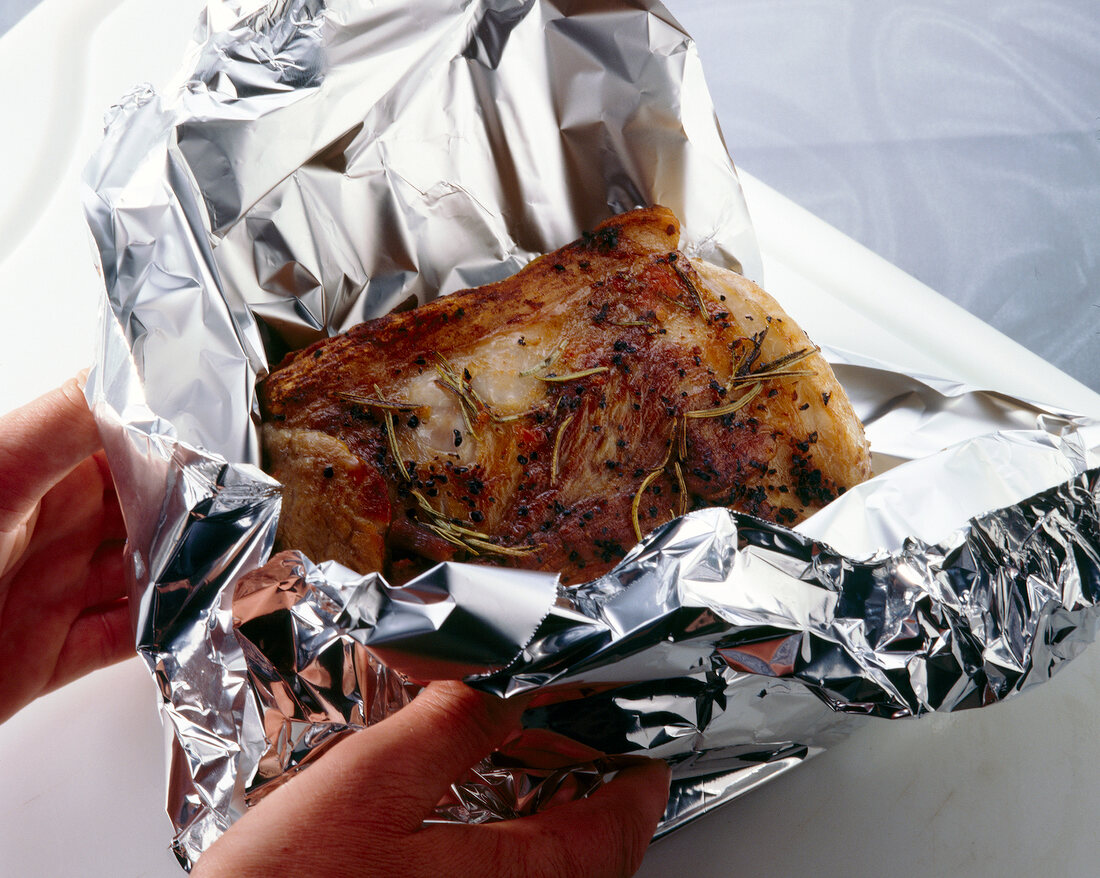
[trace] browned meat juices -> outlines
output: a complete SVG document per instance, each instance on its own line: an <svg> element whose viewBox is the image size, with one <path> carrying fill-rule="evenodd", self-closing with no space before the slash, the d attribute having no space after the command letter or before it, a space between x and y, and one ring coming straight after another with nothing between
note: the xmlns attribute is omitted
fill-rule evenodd
<svg viewBox="0 0 1100 878"><path fill-rule="evenodd" d="M399 582L439 560L458 559L561 572L565 583L583 582L609 570L645 534L673 517L702 506L723 506L791 525L870 475L870 457L862 428L841 387L808 338L764 291L735 273L690 259L677 251L679 223L670 211L657 207L615 216L581 239L538 259L505 281L447 296L411 311L374 320L288 356L260 386L266 468L285 485L278 541L319 561L331 558L360 571L380 570Z"/></svg>

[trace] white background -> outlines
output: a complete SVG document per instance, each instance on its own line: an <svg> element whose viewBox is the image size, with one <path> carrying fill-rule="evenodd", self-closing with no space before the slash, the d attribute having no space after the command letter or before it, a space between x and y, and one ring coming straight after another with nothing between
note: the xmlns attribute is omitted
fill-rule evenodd
<svg viewBox="0 0 1100 878"><path fill-rule="evenodd" d="M850 236L1095 389L1100 387L1100 7L1092 0L740 0L669 0L668 5L698 42L725 136L736 163Z"/></svg>

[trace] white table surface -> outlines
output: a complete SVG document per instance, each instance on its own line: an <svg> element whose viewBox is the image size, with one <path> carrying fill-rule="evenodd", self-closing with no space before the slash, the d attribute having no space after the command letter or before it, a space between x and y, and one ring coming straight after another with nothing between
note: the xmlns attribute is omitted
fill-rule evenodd
<svg viewBox="0 0 1100 878"><path fill-rule="evenodd" d="M846 743L652 847L640 873L645 876L819 875L1058 875L1083 878L1097 874L1092 815L1100 808L1100 770L1087 744L1100 721L1100 649L1094 649L1043 686L999 708L905 722L870 721ZM0 138L0 166L8 170L0 203L0 306L8 341L0 350L0 410L8 409L72 374L90 358L98 287L79 205L78 180L85 158L97 144L104 107L139 81L163 82L175 69L195 18L198 0L165 4L155 0L44 0L0 40L0 56L10 72L3 107L25 136ZM171 831L163 810L163 750L152 685L135 659L43 698L0 728L0 875L171 876L181 874L166 849ZM1100 415L1100 398L749 177L745 187L761 241L769 287L819 340L850 346L855 342L891 359ZM778 123L746 121L732 84L750 77L734 47L767 22L763 3L682 2L668 3L699 40L721 121L736 159L742 151L732 131ZM843 23L858 36L853 3L835 3L835 22L822 3L769 0L779 16L799 13L827 28ZM951 244L968 231L949 224L971 208L946 203L936 233ZM855 206L868 181L839 182L839 170L831 178ZM1043 249L1049 230L1035 229L1025 246ZM842 102L828 110L838 128L849 124ZM53 329L45 342L30 332L48 319ZM1038 322L1048 307L1035 301L1029 320ZM797 160L813 143L789 148ZM1026 226L1025 214L1004 221ZM1083 320L1073 333L1092 333ZM1070 4L1030 4L1056 10Z"/></svg>

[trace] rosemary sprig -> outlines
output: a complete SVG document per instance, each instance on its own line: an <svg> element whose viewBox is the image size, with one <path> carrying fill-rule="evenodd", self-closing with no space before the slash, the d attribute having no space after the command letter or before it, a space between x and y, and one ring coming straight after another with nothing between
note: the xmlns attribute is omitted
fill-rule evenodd
<svg viewBox="0 0 1100 878"><path fill-rule="evenodd" d="M385 423L388 440L391 452L398 469L405 481L411 481L410 475L401 457L397 444L394 426L394 420L396 416L388 411L385 416Z"/></svg>
<svg viewBox="0 0 1100 878"><path fill-rule="evenodd" d="M477 556L482 552L486 552L515 557L522 557L538 548L534 546L511 547L498 545L492 542L489 535L454 523L442 512L433 507L419 491L414 489L411 493L417 501L419 506L431 517L432 521L425 522L425 526L449 542Z"/></svg>
<svg viewBox="0 0 1100 878"><path fill-rule="evenodd" d="M436 383L453 392L458 397L460 411L468 433L477 439L478 435L473 423L478 419L481 410L486 408L484 401L475 393L467 380L456 371L454 367L446 357L437 351L430 352L436 361L436 369L440 376Z"/></svg>
<svg viewBox="0 0 1100 878"><path fill-rule="evenodd" d="M792 366L819 352L820 348L814 346L789 353L761 366L756 370L756 374L767 372L772 372Z"/></svg>
<svg viewBox="0 0 1100 878"><path fill-rule="evenodd" d="M764 386L758 381L749 391L736 400L726 405L715 408L689 411L684 413L684 417L693 419L717 417L721 417L736 412L757 396Z"/></svg>
<svg viewBox="0 0 1100 878"><path fill-rule="evenodd" d="M727 387L732 387L733 381L747 374L759 356L764 341L770 327L765 327L762 331L751 335L752 347L734 362L730 381Z"/></svg>
<svg viewBox="0 0 1100 878"><path fill-rule="evenodd" d="M650 471L642 481L634 496L631 509L632 521L637 540L641 542L642 536L638 515L638 509L644 492L655 479L664 473L672 454L673 448L678 446L677 437L678 432L682 436L686 435L686 421L681 432L681 419L674 419L672 428L670 432L665 456L661 463Z"/></svg>
<svg viewBox="0 0 1100 878"><path fill-rule="evenodd" d="M688 508L688 497L686 484L680 462L681 461L677 461L673 464L680 492L679 511L679 515L686 515Z"/></svg>
<svg viewBox="0 0 1100 878"><path fill-rule="evenodd" d="M509 415L501 415L486 407L490 416L495 423L506 423L516 421L534 415L538 410L537 408Z"/></svg>
<svg viewBox="0 0 1100 878"><path fill-rule="evenodd" d="M469 395L465 380L458 373L454 366L447 357L437 351L433 350L431 355L435 361L435 368L440 377L441 383L472 405L474 400Z"/></svg>
<svg viewBox="0 0 1100 878"><path fill-rule="evenodd" d="M674 418L667 445L665 456L657 469L662 471L667 467L668 463L672 456L672 451L675 446L678 450L677 433L680 428L680 419Z"/></svg>
<svg viewBox="0 0 1100 878"><path fill-rule="evenodd" d="M703 315L706 322L711 323L712 319L710 314L704 304L701 293L688 274L680 268L678 262L670 259L669 263L680 280L688 289L700 313Z"/></svg>
<svg viewBox="0 0 1100 878"><path fill-rule="evenodd" d="M433 351L432 355L436 361L436 369L440 376L436 383L455 394L459 400L461 414L468 432L476 439L478 435L475 424L483 413L495 423L506 423L516 421L534 414L537 409L502 416L491 407L472 386L468 369L461 376L449 360L437 351Z"/></svg>
<svg viewBox="0 0 1100 878"><path fill-rule="evenodd" d="M609 367L605 366L600 366L561 375L539 375L535 377L545 382L558 383L571 381L590 376L591 375L610 371Z"/></svg>
<svg viewBox="0 0 1100 878"><path fill-rule="evenodd" d="M792 368L821 350L815 346L791 352L754 368L753 367L758 358L769 328L765 328L751 337L752 346L734 361L731 376L727 384L727 389L731 389L738 384L773 379L811 376L815 373L811 370L796 370Z"/></svg>
<svg viewBox="0 0 1100 878"><path fill-rule="evenodd" d="M729 386L735 386L740 383L781 378L814 376L815 371L807 369L791 369L795 366L817 353L821 349L814 347L801 349L785 355L758 367L742 375L735 374L732 378Z"/></svg>
<svg viewBox="0 0 1100 878"><path fill-rule="evenodd" d="M450 522L443 513L432 506L419 490L413 489L410 492L417 501L419 506L425 511L435 518L447 523L450 527Z"/></svg>
<svg viewBox="0 0 1100 878"><path fill-rule="evenodd" d="M654 480L664 472L664 466L659 469L651 470L643 480L636 493L633 499L631 510L632 522L637 541L640 542L643 537L639 521L638 512L639 506L643 495L645 491Z"/></svg>
<svg viewBox="0 0 1100 878"><path fill-rule="evenodd" d="M452 532L439 525L431 523L426 523L426 527L448 542L470 553L476 557L479 553L469 546L460 538Z"/></svg>
<svg viewBox="0 0 1100 878"><path fill-rule="evenodd" d="M401 456L397 442L394 424L398 413L420 411L429 407L401 400L387 400L376 383L373 387L376 396L372 397L360 394L340 391L336 393L337 398L359 405L378 409L383 412L388 445L397 467L405 481L411 481L411 477Z"/></svg>
<svg viewBox="0 0 1100 878"><path fill-rule="evenodd" d="M684 310L691 311L693 307L677 299L672 298L659 290L655 290L655 291L659 297L664 299L671 304Z"/></svg>
<svg viewBox="0 0 1100 878"><path fill-rule="evenodd" d="M515 547L503 546L484 540L473 538L467 538L467 543L484 551L514 557L524 557L537 549L537 546L521 546Z"/></svg>
<svg viewBox="0 0 1100 878"><path fill-rule="evenodd" d="M812 376L816 374L813 370L781 370L764 374L755 372L733 382L733 386L746 383L749 381L764 380L795 377L803 377Z"/></svg>
<svg viewBox="0 0 1100 878"><path fill-rule="evenodd" d="M550 368L564 349L565 343L565 337L561 336L550 353L545 359L536 365L517 374L521 377L529 377L540 371Z"/></svg>
<svg viewBox="0 0 1100 878"><path fill-rule="evenodd" d="M555 435L551 463L550 485L552 486L556 484L558 474L559 462L560 448L565 430L576 415L572 413L561 422Z"/></svg>
<svg viewBox="0 0 1100 878"><path fill-rule="evenodd" d="M406 413L420 411L429 407L424 405L401 400L387 400L380 397L372 397L350 392L338 391L335 395L340 399L354 404L400 413Z"/></svg>
<svg viewBox="0 0 1100 878"><path fill-rule="evenodd" d="M412 481L406 468L397 444L394 422L396 415L393 411L381 406L384 410L384 421L389 447L397 467L405 481ZM374 390L379 400L385 402L383 395L377 384L374 384Z"/></svg>

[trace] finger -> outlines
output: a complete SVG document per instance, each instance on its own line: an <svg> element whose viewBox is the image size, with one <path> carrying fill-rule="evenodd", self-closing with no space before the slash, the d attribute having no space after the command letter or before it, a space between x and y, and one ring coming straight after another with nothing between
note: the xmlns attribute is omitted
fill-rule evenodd
<svg viewBox="0 0 1100 878"><path fill-rule="evenodd" d="M104 529L105 539L112 538L122 539L126 537L125 523L117 493L116 487L104 451L99 451L93 457L99 467L100 479L104 488L103 498L104 506Z"/></svg>
<svg viewBox="0 0 1100 878"><path fill-rule="evenodd" d="M59 552L68 553L67 543L76 533L91 533L89 528L94 526L103 539L114 539L122 536L121 519L112 485L96 457L87 457L80 462L46 494L16 529L0 533L0 575L16 571L34 552L49 551L56 542Z"/></svg>
<svg viewBox="0 0 1100 878"><path fill-rule="evenodd" d="M0 532L0 577L11 578L19 575L23 567L34 562L36 557L51 565L61 559L73 557L100 543L122 541L126 534L117 498L111 488L105 489L98 475L98 467L93 459L87 458L49 492L19 527L12 531Z"/></svg>
<svg viewBox="0 0 1100 878"><path fill-rule="evenodd" d="M80 548L75 538L69 554L38 552L13 576L0 580L0 592L8 588L2 607L3 635L0 639L0 667L19 671L0 675L0 722L44 692L97 667L104 666L133 651L128 612L116 613L116 604L125 591L124 562L121 542L97 546L89 540ZM119 640L129 645L124 652Z"/></svg>
<svg viewBox="0 0 1100 878"><path fill-rule="evenodd" d="M325 802L338 801L342 810L362 815L380 815L374 822L397 834L415 832L452 783L518 726L522 705L480 693L458 682L432 683L410 704L365 731L349 735L291 783L299 807L326 807Z"/></svg>
<svg viewBox="0 0 1100 878"><path fill-rule="evenodd" d="M28 551L34 551L51 543L60 543L94 523L99 529L103 539L116 539L124 534L113 485L108 476L106 481L99 461L94 457L88 457L80 462L40 500L38 517Z"/></svg>
<svg viewBox="0 0 1100 878"><path fill-rule="evenodd" d="M100 438L78 380L74 378L38 399L0 418L0 532L14 529L33 509L39 499L81 461L100 448Z"/></svg>
<svg viewBox="0 0 1100 878"><path fill-rule="evenodd" d="M521 764L529 767L543 769L558 769L590 762L604 756L603 752L550 730L533 728L524 730L508 739L507 743L499 748L501 753L514 764Z"/></svg>
<svg viewBox="0 0 1100 878"><path fill-rule="evenodd" d="M612 781L587 798L561 805L528 817L475 827L437 825L428 827L414 839L417 860L427 862L432 851L447 850L456 866L454 873L479 878L619 878L635 874L667 804L671 771L663 761L650 761L621 770Z"/></svg>
<svg viewBox="0 0 1100 878"><path fill-rule="evenodd" d="M411 832L418 828L453 782L517 729L524 705L521 699L502 699L479 692L459 682L440 681L431 684L408 705L369 730L369 734L356 736L338 745L348 751L342 755L349 772L348 782L362 790L361 795L375 802L384 801L394 826L400 831Z"/></svg>
<svg viewBox="0 0 1100 878"><path fill-rule="evenodd" d="M125 544L122 540L102 542L97 548L76 592L82 612L116 602L127 595Z"/></svg>
<svg viewBox="0 0 1100 878"><path fill-rule="evenodd" d="M441 874L461 874L444 866L450 854L444 850L421 870L406 859L408 835L416 831L452 781L485 755L518 724L523 705L481 694L457 682L432 683L410 704L373 727L346 737L306 770L263 799L202 856L194 874L205 876L265 876L284 873L292 855L295 876L421 876L428 878ZM291 848L286 840L300 834L305 826L309 845Z"/></svg>
<svg viewBox="0 0 1100 878"><path fill-rule="evenodd" d="M81 614L72 625L57 658L53 673L43 690L43 694L65 685L89 673L135 655L135 646L131 627L129 604L123 599L114 603L92 609Z"/></svg>
<svg viewBox="0 0 1100 878"><path fill-rule="evenodd" d="M3 593L5 626L20 615L33 622L36 617L73 617L86 608L104 602L95 595L89 600L88 589L115 571L121 571L122 541L117 538L104 539L103 524L97 515L76 523L62 535L51 538L44 533L39 519L38 534L32 536L30 546L23 556L0 581L0 589ZM110 570L101 570L101 565L110 562Z"/></svg>

